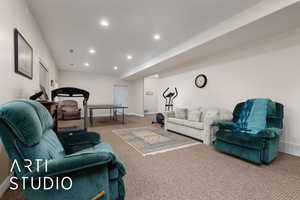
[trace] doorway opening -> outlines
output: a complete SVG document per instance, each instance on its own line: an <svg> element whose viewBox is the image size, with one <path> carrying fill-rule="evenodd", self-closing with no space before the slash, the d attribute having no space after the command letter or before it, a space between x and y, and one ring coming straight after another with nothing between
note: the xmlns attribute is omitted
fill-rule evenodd
<svg viewBox="0 0 300 200"><path fill-rule="evenodd" d="M160 75L156 74L144 78L144 115L152 115L157 113L159 108L158 107L158 100L159 82L159 76Z"/></svg>

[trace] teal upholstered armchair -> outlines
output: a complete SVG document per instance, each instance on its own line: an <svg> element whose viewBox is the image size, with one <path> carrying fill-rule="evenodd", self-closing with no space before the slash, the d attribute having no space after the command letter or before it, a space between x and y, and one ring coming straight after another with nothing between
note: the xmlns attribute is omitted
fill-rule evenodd
<svg viewBox="0 0 300 200"><path fill-rule="evenodd" d="M237 104L234 110L233 115L233 122L227 122L216 124L220 127L216 134L216 139L214 142L214 147L218 150L241 158L258 164L265 163L269 163L276 158L278 154L279 138L282 133L283 125L283 113L284 108L282 104L270 101L270 99L267 103L265 107L258 108L255 114L252 114L253 118L251 123L255 122L255 118L260 118L254 123L259 123L264 122L262 129L252 133L239 128L238 126L242 118L251 117L243 115L250 115L250 109L248 113L244 111L249 108L251 103L247 104L249 100L242 103ZM244 121L244 125L248 122Z"/></svg>
<svg viewBox="0 0 300 200"><path fill-rule="evenodd" d="M86 132L63 136L60 141L52 129L53 121L47 110L40 104L34 101L24 100L16 100L0 106L0 135L8 155L14 167L14 176L20 180L19 186L24 192L28 200L88 200L94 198L101 200L123 200L125 196L124 184L122 178L125 174L125 169L122 163L112 151L111 147L107 144L100 142L100 136L96 133ZM44 189L51 187L51 183L48 178L45 185L43 182L44 178L49 176L54 182L52 189ZM68 177L72 180L68 182L63 182L62 180L66 177ZM32 161L32 165L28 167L28 160ZM38 165L37 159L41 160ZM19 168L14 164L18 163ZM23 177L28 177L25 181ZM60 184L63 183L64 187Z"/></svg>

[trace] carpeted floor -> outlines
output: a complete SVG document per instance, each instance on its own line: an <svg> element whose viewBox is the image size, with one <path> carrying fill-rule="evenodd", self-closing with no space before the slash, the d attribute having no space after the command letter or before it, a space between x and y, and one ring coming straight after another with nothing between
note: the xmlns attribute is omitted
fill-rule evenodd
<svg viewBox="0 0 300 200"><path fill-rule="evenodd" d="M300 200L300 158L286 154L281 154L272 164L259 166L238 159L218 152L212 148L202 144L178 150L150 156L144 157L121 139L112 133L113 129L140 127L150 125L152 120L148 118L132 117L128 117L125 125L114 123L116 122L105 122L97 123L97 127L90 128L91 130L100 132L104 141L110 143L115 151L124 162L127 168L127 174L125 178L127 193L127 200ZM5 200L24 200L20 192L7 192L2 199Z"/></svg>

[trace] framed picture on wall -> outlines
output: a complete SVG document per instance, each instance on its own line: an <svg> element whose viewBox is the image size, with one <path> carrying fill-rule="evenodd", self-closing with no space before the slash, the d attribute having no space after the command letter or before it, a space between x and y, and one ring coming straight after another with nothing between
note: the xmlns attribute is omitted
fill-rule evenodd
<svg viewBox="0 0 300 200"><path fill-rule="evenodd" d="M28 78L31 79L33 78L33 50L31 46L17 29L14 29L14 48L15 68L15 72Z"/></svg>

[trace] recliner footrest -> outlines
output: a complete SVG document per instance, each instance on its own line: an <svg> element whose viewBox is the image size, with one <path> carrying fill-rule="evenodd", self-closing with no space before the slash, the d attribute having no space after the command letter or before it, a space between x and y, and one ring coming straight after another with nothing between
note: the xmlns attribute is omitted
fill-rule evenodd
<svg viewBox="0 0 300 200"><path fill-rule="evenodd" d="M260 150L264 148L265 146L264 139L259 137L256 137L252 135L246 133L242 133L231 131L223 131L221 130L216 133L216 138L219 140L221 140L227 143L237 145L243 147L247 147L247 148Z"/></svg>

